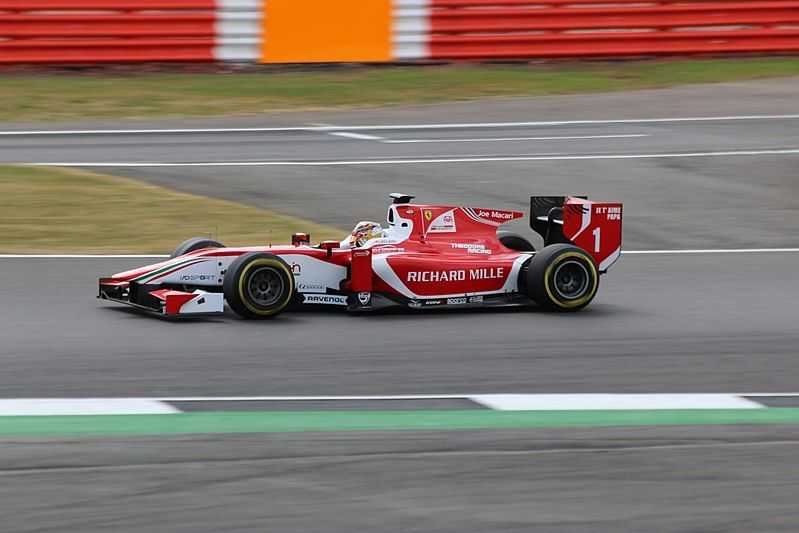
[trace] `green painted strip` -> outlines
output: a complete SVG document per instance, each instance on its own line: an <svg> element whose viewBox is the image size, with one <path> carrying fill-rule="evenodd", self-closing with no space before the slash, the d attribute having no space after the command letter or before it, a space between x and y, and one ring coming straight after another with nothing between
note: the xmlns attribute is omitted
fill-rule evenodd
<svg viewBox="0 0 799 533"><path fill-rule="evenodd" d="M616 426L776 424L799 424L799 408L770 408L746 410L566 411L526 411L512 412L469 410L293 412L211 412L156 415L73 416L38 416L0 417L0 436L37 436L146 434L252 433L323 431L492 429L505 428L601 427Z"/></svg>

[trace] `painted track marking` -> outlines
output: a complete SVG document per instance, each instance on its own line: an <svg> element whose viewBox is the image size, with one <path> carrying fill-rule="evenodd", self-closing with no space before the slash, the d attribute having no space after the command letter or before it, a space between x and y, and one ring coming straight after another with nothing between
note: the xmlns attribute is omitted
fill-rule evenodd
<svg viewBox="0 0 799 533"><path fill-rule="evenodd" d="M76 398L74 399L0 399L0 416L61 416L84 415L119 415L142 414L171 414L180 413L181 411L165 402L144 398L102 398L98 399L84 398Z"/></svg>
<svg viewBox="0 0 799 533"><path fill-rule="evenodd" d="M396 401L419 400L467 400L495 411L631 411L736 410L769 409L753 397L797 397L799 393L768 393L746 394L735 393L619 394L472 394L409 395L281 396L201 397L197 396L179 397L121 398L22 398L0 399L0 416L59 416L92 415L167 414L181 413L181 409L171 404L199 402L210 403L262 402L267 403L284 402Z"/></svg>
<svg viewBox="0 0 799 533"><path fill-rule="evenodd" d="M498 142L521 141L556 140L582 140L605 139L650 137L650 134L608 134L606 135L591 135L569 136L531 137L515 137L493 138L476 138L454 139L415 139L383 140L382 143L387 144L407 144L430 143L448 143L479 142Z"/></svg>
<svg viewBox="0 0 799 533"><path fill-rule="evenodd" d="M521 156L459 157L436 157L412 159L338 160L314 161L284 160L244 161L167 162L92 162L88 161L58 162L17 162L12 164L40 167L67 167L71 166L91 168L121 168L125 167L138 168L165 167L257 167L261 166L312 167L378 165L429 164L475 163L541 161L617 160L716 157L731 157L777 155L799 155L799 147L778 149L664 153L619 154L562 154Z"/></svg>
<svg viewBox="0 0 799 533"><path fill-rule="evenodd" d="M536 121L518 122L415 124L399 124L336 126L331 125L313 126L214 128L118 129L40 130L0 131L0 136L47 136L70 135L115 135L138 134L251 133L286 132L317 132L373 130L448 129L502 128L523 127L538 127L580 125L626 124L666 123L764 120L788 120L799 119L799 114L782 114L780 115L754 115L656 118L622 119Z"/></svg>
<svg viewBox="0 0 799 533"><path fill-rule="evenodd" d="M562 411L611 410L653 410L676 409L762 409L763 405L739 396L728 394L489 394L471 396L469 399L494 410L509 411Z"/></svg>
<svg viewBox="0 0 799 533"><path fill-rule="evenodd" d="M799 252L799 248L752 248L750 249L697 249L653 250L640 250L622 251L622 255L658 255L681 254L727 254L750 253L795 253Z"/></svg>
<svg viewBox="0 0 799 533"><path fill-rule="evenodd" d="M383 141L383 138L378 136L363 134L344 131L334 131L332 132L327 132L329 135L352 139L358 140L377 141Z"/></svg>

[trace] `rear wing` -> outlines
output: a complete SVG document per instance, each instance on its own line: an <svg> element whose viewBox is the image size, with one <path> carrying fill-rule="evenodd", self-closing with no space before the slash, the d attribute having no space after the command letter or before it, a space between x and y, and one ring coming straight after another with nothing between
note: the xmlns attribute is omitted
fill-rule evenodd
<svg viewBox="0 0 799 533"><path fill-rule="evenodd" d="M530 227L544 238L545 245L560 243L566 243L576 245L592 255L600 271L604 273L614 264L621 254L622 236L622 204L617 202L590 202L586 196L532 196L530 200Z"/></svg>

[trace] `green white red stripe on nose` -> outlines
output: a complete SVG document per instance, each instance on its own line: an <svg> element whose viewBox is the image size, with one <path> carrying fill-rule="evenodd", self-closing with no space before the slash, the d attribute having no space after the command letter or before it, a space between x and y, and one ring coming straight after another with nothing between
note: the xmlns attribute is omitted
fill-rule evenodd
<svg viewBox="0 0 799 533"><path fill-rule="evenodd" d="M193 258L182 260L176 263L170 263L151 272L149 272L131 280L137 283L144 284L157 280L179 270L207 261L205 258L197 258Z"/></svg>

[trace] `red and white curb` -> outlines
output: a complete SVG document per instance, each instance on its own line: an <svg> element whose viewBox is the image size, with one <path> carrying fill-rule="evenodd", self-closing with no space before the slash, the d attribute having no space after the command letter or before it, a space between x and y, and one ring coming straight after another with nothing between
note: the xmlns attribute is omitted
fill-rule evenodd
<svg viewBox="0 0 799 533"><path fill-rule="evenodd" d="M450 400L472 402L474 407L502 411L570 411L629 410L765 409L769 407L762 401L768 398L786 399L796 398L795 406L799 407L799 393L748 393L730 394L712 393L690 394L593 394L507 394L439 395L361 396L252 396L230 397L170 397L148 398L52 398L0 399L0 416L133 415L172 414L184 412L183 407L195 404L227 405L224 409L211 407L191 410L196 411L236 410L235 403L247 403L246 410L268 411L280 408L281 404L298 404L316 402L336 402L343 410L347 410L347 403L375 402L374 408L389 407L392 401L418 402L418 409L437 408L424 405L426 401Z"/></svg>

